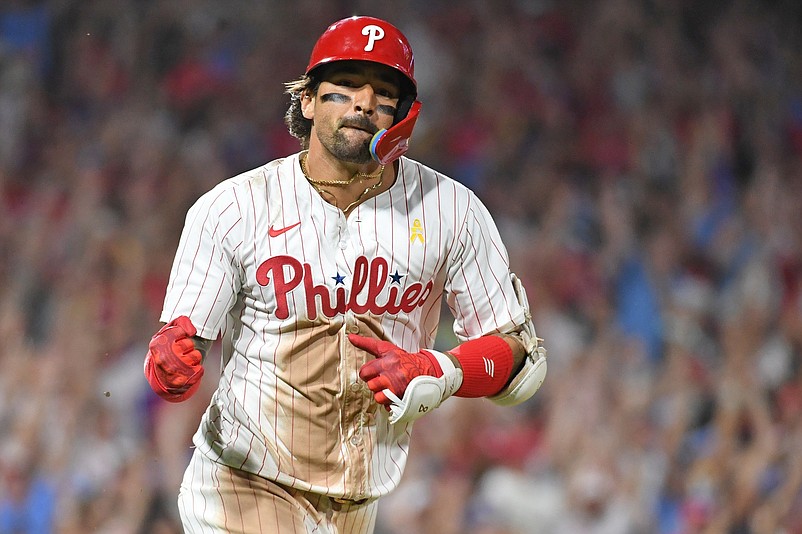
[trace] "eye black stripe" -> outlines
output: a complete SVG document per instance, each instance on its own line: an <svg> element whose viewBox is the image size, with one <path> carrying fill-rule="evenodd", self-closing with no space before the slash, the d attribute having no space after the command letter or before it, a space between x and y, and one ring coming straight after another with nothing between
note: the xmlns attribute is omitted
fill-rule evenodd
<svg viewBox="0 0 802 534"><path fill-rule="evenodd" d="M339 93L333 92L331 93L326 93L320 97L322 102L326 102L347 103L352 100L349 96Z"/></svg>

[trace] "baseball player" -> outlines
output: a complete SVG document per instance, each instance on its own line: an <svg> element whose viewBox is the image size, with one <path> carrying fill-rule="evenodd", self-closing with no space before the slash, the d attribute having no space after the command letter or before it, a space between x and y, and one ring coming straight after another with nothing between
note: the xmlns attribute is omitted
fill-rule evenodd
<svg viewBox="0 0 802 534"><path fill-rule="evenodd" d="M379 498L397 487L405 466L413 422L451 396L486 397L504 406L523 402L538 390L546 374L545 352L535 334L524 290L509 268L507 253L487 209L468 188L404 155L420 110L410 45L401 31L385 21L360 15L333 23L316 42L303 77L286 85L292 102L285 118L290 132L300 139L303 150L226 180L202 196L189 211L172 269L161 319L166 324L151 338L144 371L153 390L171 403L185 400L197 390L204 372L203 359L213 340L222 337L222 376L193 440L195 445L177 500L187 533L372 533ZM454 330L461 344L448 352L432 351L443 294L454 315Z"/></svg>

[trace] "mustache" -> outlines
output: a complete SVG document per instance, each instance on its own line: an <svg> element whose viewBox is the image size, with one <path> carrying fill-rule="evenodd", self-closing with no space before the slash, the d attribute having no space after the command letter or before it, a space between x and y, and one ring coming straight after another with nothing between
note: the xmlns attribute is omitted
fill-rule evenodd
<svg viewBox="0 0 802 534"><path fill-rule="evenodd" d="M340 122L340 127L359 128L373 134L377 133L378 129L367 117L360 115L352 117L345 117Z"/></svg>

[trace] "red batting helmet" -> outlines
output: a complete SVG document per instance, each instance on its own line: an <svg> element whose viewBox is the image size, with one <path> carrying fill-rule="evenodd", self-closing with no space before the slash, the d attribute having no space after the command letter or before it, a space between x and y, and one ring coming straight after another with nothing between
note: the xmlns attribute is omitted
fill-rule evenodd
<svg viewBox="0 0 802 534"><path fill-rule="evenodd" d="M398 28L383 20L365 16L353 16L334 23L328 27L315 44L306 70L306 74L323 65L334 61L353 60L376 62L396 69L410 82L413 94L417 93L414 75L414 63L412 49L408 41Z"/></svg>
<svg viewBox="0 0 802 534"><path fill-rule="evenodd" d="M353 60L374 62L388 66L400 72L409 83L399 101L393 126L387 130L383 129L376 133L370 143L370 151L373 158L383 164L387 164L397 159L409 149L409 141L422 104L416 100L417 86L414 76L414 64L412 48L404 35L394 26L387 22L377 18L362 16L354 16L333 23L320 37L314 47L306 71L307 76L321 66L338 61Z"/></svg>

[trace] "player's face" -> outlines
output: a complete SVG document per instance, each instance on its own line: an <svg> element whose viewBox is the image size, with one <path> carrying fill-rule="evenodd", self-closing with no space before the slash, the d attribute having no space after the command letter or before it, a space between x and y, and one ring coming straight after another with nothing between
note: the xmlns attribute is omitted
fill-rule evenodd
<svg viewBox="0 0 802 534"><path fill-rule="evenodd" d="M389 67L369 63L348 61L334 64L324 72L317 93L313 98L304 100L303 115L313 121L312 136L317 138L320 144L340 160L352 163L363 164L371 161L369 146L373 135L382 128L389 128L392 124L400 93L399 74Z"/></svg>

